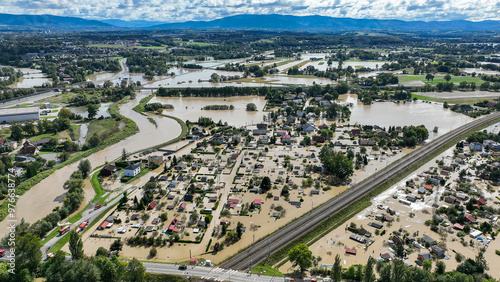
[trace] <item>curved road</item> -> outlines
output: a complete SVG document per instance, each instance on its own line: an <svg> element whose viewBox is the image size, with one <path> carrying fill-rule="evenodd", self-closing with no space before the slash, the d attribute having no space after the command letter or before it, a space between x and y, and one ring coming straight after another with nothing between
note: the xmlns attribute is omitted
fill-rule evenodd
<svg viewBox="0 0 500 282"><path fill-rule="evenodd" d="M340 195L330 200L316 209L310 212L310 216L302 216L302 217L257 243L252 247L239 254L225 262L219 267L229 269L244 270L261 261L274 252L285 246L290 242L298 238L305 230L309 230L320 224L324 221L356 200L366 195L371 191L401 173L408 167L423 159L428 155L438 150L448 142L477 126L483 125L500 118L500 113L495 113L475 120L442 136L390 165L385 169L374 175Z"/></svg>

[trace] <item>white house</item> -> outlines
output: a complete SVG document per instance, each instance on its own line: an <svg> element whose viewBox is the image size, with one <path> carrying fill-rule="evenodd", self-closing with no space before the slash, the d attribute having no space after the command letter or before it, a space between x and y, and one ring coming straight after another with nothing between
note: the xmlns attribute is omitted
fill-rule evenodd
<svg viewBox="0 0 500 282"><path fill-rule="evenodd" d="M138 163L127 166L124 170L124 176L134 177L138 175L140 173L141 169L141 164L140 162Z"/></svg>
<svg viewBox="0 0 500 282"><path fill-rule="evenodd" d="M469 144L470 149L473 150L478 151L482 151L482 149L483 145L481 143L477 142L473 142Z"/></svg>

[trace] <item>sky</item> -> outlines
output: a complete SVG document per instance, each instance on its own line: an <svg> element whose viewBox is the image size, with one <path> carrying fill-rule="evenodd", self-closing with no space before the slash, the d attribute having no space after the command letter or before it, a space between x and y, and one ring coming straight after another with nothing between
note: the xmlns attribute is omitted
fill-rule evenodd
<svg viewBox="0 0 500 282"><path fill-rule="evenodd" d="M277 14L303 16L310 15L318 15L345 18L386 19L396 19L409 21L418 20L428 21L441 20L469 20L473 21L490 20L500 20L500 0L0 0L0 13L17 14L48 14L62 16L70 16L101 20L105 19L144 20L170 22L176 22L210 20L240 14Z"/></svg>

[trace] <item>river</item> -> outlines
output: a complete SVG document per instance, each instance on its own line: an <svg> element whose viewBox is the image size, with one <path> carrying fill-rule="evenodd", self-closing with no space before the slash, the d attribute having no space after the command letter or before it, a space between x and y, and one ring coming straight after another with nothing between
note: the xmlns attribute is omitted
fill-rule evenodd
<svg viewBox="0 0 500 282"><path fill-rule="evenodd" d="M139 100L147 96L147 93L138 94L136 99L120 106L120 113L125 116L131 119L136 123L140 130L137 134L131 136L92 155L87 158L91 163L92 167L96 167L121 156L123 148L130 152L148 148L170 140L180 135L181 131L181 127L175 120L168 118L155 118L158 128L148 121L146 117L132 110L133 107L139 103ZM66 166L58 170L33 187L27 192L19 198L16 207L16 218L18 222L23 218L28 222L32 223L48 214L57 206L61 205L60 201L64 193L63 184L69 177L73 171L77 170L78 162L73 164ZM0 223L0 236L6 235L8 225L12 223L5 220Z"/></svg>

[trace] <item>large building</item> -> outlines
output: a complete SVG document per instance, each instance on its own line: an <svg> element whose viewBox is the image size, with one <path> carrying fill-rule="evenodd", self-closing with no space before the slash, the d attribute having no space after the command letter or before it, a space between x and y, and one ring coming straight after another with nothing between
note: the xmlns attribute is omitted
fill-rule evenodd
<svg viewBox="0 0 500 282"><path fill-rule="evenodd" d="M39 107L22 107L18 108L0 108L0 123L8 123L14 121L23 121L32 120L36 119L37 121L40 117L39 112Z"/></svg>

